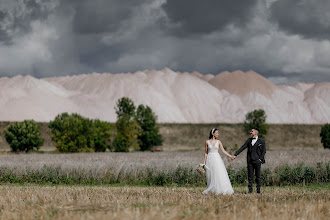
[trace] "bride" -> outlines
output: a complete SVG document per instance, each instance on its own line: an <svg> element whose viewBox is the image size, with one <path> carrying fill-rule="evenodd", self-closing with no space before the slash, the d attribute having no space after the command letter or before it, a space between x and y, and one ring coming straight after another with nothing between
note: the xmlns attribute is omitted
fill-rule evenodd
<svg viewBox="0 0 330 220"><path fill-rule="evenodd" d="M224 164L218 152L219 147L224 154L233 159L233 156L228 153L224 150L223 146L220 140L217 140L219 133L217 129L213 128L210 132L209 140L205 141L205 151L204 164L206 165L206 169L207 189L203 191L203 194L206 194L210 192L217 194L233 194L234 192L232 187Z"/></svg>

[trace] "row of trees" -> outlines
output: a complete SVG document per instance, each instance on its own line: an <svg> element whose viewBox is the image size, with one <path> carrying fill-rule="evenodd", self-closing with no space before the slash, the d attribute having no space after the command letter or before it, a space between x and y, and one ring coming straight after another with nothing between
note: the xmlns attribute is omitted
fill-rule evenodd
<svg viewBox="0 0 330 220"><path fill-rule="evenodd" d="M137 110L132 100L126 97L123 97L117 101L115 110L116 110L117 117L116 126L117 130L117 134L114 139L113 144L115 151L128 152L131 147L135 148L139 147L141 151L149 150L154 146L161 146L163 141L156 123L157 117L149 106L139 105Z"/></svg>
<svg viewBox="0 0 330 220"><path fill-rule="evenodd" d="M97 120L92 120L81 116L75 113L72 114L64 113L57 115L55 119L47 125L51 130L51 139L56 142L56 147L59 152L105 152L108 148L110 151L123 152L128 152L131 148L144 151L149 150L154 146L158 146L162 144L162 138L156 125L157 116L153 112L149 106L139 105L136 110L133 101L125 97L118 100L116 108L117 120L115 125L108 122ZM5 132L5 138L14 152L37 150L43 145L44 141L41 137L40 128L38 124L32 120L27 120L11 124Z"/></svg>
<svg viewBox="0 0 330 220"><path fill-rule="evenodd" d="M52 121L48 125L51 130L51 137L56 143L57 150L60 152L103 152L107 150L119 152L127 152L131 149L144 151L149 150L154 146L158 146L162 145L162 138L156 123L157 117L149 106L140 105L136 108L132 100L125 96L117 101L115 109L116 110L117 118L115 125L99 120L92 120L81 116L77 114L72 114L64 113L60 114ZM38 124L32 120L25 120L27 121L12 123L5 132L5 138L14 152L37 150L43 145L44 141L41 137L40 128ZM252 128L258 128L260 132L259 136L262 137L268 133L269 126L266 122L266 115L263 109L259 109L248 113L244 122L244 129L247 135ZM326 124L322 127L320 135L324 148L330 148L330 124Z"/></svg>

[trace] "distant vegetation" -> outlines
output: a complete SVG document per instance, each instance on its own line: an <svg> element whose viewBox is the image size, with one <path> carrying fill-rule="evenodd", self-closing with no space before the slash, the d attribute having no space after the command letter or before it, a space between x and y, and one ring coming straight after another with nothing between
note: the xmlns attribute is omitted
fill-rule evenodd
<svg viewBox="0 0 330 220"><path fill-rule="evenodd" d="M116 129L116 135L113 142L114 151L119 152L128 152L130 148L137 149L139 145L138 142L138 137L141 131L141 127L140 127L135 119L135 106L132 100L128 98L124 97L117 101L115 109L117 114Z"/></svg>
<svg viewBox="0 0 330 220"><path fill-rule="evenodd" d="M122 97L124 98L119 99L115 108L117 116L116 129L117 133L114 139L113 145L116 152L128 152L130 148L137 149L138 146L141 151L151 150L152 146L158 146L162 145L162 138L158 128L156 124L157 117L149 106L139 105L137 109L136 108L133 101L126 97Z"/></svg>
<svg viewBox="0 0 330 220"><path fill-rule="evenodd" d="M49 122L48 126L51 130L50 132L51 140L55 142L57 151L63 153L88 152L104 152L107 150L118 152L128 152L132 149L144 151L149 150L154 146L162 145L162 137L156 124L157 117L149 106L139 105L137 110L132 100L126 97L124 97L118 100L115 108L117 116L117 122L114 124L108 122L86 118L76 113L71 114L63 113L56 116L54 120ZM40 126L33 120L29 121L10 123L5 132L5 137L13 152L37 150L43 145L44 141L41 137Z"/></svg>
<svg viewBox="0 0 330 220"><path fill-rule="evenodd" d="M244 130L246 134L249 134L251 129L254 128L259 129L259 136L262 137L266 137L264 136L268 134L269 125L267 123L266 125L266 120L267 116L264 110L260 109L249 112L246 114L246 118L244 122Z"/></svg>
<svg viewBox="0 0 330 220"><path fill-rule="evenodd" d="M322 145L323 143L324 148L326 148L330 149L330 124L324 124L326 125L322 126L321 133L320 132L321 139Z"/></svg>
<svg viewBox="0 0 330 220"><path fill-rule="evenodd" d="M99 120L93 120L83 117L78 114L74 114L62 113L57 116L54 120L49 123L49 127L51 130L51 136L52 140L56 142L56 147L59 152L104 152L108 148L110 148L110 134L111 124L107 122L102 122Z"/></svg>
<svg viewBox="0 0 330 220"><path fill-rule="evenodd" d="M141 133L138 137L140 149L142 151L150 150L154 146L161 146L163 142L161 134L159 133L159 129L156 123L157 117L150 107L149 106L139 105L136 112L136 120L137 122L141 128Z"/></svg>
<svg viewBox="0 0 330 220"><path fill-rule="evenodd" d="M184 124L166 123L156 124L162 137L162 148L166 151L195 151L203 150L205 141L211 128L215 127L219 129L219 138L227 149L228 150L234 151L244 143L249 136L245 134L243 130L244 128L243 124ZM320 136L322 125L294 124L271 124L267 136L266 148L270 150L297 150L302 151L308 149L312 149L317 150L324 149L324 146L322 145ZM41 138L44 139L44 143L38 151L47 152L56 150L56 143L51 138L51 130L46 122L36 122L40 127ZM4 135L6 130L12 122L0 122L0 151L10 151L11 149ZM111 140L113 140L115 133L115 123L109 123L112 129L111 136ZM107 150L115 151L114 150L110 142L110 149Z"/></svg>
<svg viewBox="0 0 330 220"><path fill-rule="evenodd" d="M28 152L32 150L37 150L43 145L44 141L41 137L39 125L34 121L32 120L26 120L22 122L16 122L9 125L9 126L5 132L5 136L6 140L10 146L11 150L15 152Z"/></svg>

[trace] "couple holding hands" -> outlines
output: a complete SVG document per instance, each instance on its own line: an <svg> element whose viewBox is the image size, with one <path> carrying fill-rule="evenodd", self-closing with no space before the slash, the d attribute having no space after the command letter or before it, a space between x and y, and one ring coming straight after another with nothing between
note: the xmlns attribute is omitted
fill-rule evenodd
<svg viewBox="0 0 330 220"><path fill-rule="evenodd" d="M218 152L219 148L225 155L229 157L233 160L244 150L248 147L247 156L247 160L248 182L249 193L253 192L252 185L254 174L256 178L256 185L257 193L261 194L260 193L261 179L261 164L266 163L264 158L266 151L265 141L258 137L259 131L257 128L252 128L250 132L251 138L248 138L246 142L236 151L234 155L230 155L229 153L225 151L221 141L217 139L219 135L218 129L214 128L210 131L209 139L205 143L205 149L204 164L209 169L206 169L207 189L203 191L203 194L211 193L220 194L233 194L234 192L229 179L227 171L221 158Z"/></svg>

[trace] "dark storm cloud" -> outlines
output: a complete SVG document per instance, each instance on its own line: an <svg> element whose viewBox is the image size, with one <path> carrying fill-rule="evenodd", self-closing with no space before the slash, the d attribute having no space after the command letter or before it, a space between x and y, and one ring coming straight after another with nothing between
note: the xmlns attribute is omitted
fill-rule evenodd
<svg viewBox="0 0 330 220"><path fill-rule="evenodd" d="M252 10L258 1L256 0L234 0L236 1L228 0L189 0L168 0L163 6L163 8L172 23L179 25L173 30L177 33L180 33L184 35L209 33L214 31L221 30L229 24L234 24L240 26L244 25L250 21L253 16Z"/></svg>
<svg viewBox="0 0 330 220"><path fill-rule="evenodd" d="M79 34L91 34L108 32L115 31L120 27L123 21L130 18L136 7L147 1L136 1L108 0L82 0L80 1L71 1L67 2L63 1L64 5L70 5L74 9L75 13L73 24L74 31Z"/></svg>
<svg viewBox="0 0 330 220"><path fill-rule="evenodd" d="M297 34L307 38L324 39L329 40L330 36L330 15L329 11L330 7L330 0L279 0L272 4L271 9L271 17L273 21L277 22L280 28L287 32L291 34Z"/></svg>
<svg viewBox="0 0 330 220"><path fill-rule="evenodd" d="M102 43L99 37L95 36L93 41L91 36L87 38L87 39L83 37L77 37L77 44L82 46L79 47L81 48L85 48L78 53L79 61L90 68L91 68L91 71L97 71L101 72L105 71L104 66L105 63L116 60L119 58L120 54L124 52L123 49L116 45L109 46Z"/></svg>
<svg viewBox="0 0 330 220"><path fill-rule="evenodd" d="M7 44L9 43L11 38L10 37L7 32L3 24L6 17L6 13L2 11L0 11L0 44L2 43Z"/></svg>
<svg viewBox="0 0 330 220"><path fill-rule="evenodd" d="M75 0L71 1L61 0L61 3L58 8L64 13L73 15L72 22L72 36L74 39L75 48L77 48L77 58L81 64L85 66L85 72L92 71L102 72L110 70L105 68L106 63L117 60L121 54L127 52L124 45L128 43L124 40L120 40L116 43L110 45L104 42L103 38L110 35L119 35L118 38L121 37L118 32L123 26L124 23L130 20L143 4L151 3L152 0L127 1L117 0L96 0L92 1L88 0ZM129 32L132 27L130 26L127 31Z"/></svg>
<svg viewBox="0 0 330 220"><path fill-rule="evenodd" d="M31 31L31 22L46 19L50 12L50 9L47 7L51 0L39 2L35 0L26 0L20 1L14 0L10 3L6 2L2 2L2 7L0 13L0 41L8 45L12 43L13 34L17 35L18 34L20 35L25 34ZM16 4L12 7L6 7L6 3L11 4Z"/></svg>
<svg viewBox="0 0 330 220"><path fill-rule="evenodd" d="M296 35L298 32L302 36L311 36L313 32L298 28L301 6L304 13L308 8L305 4L312 6L311 1L298 7L285 0L221 0L71 0L0 0L0 76L13 76L19 74L28 74L38 77L58 76L97 72L108 72L112 73L131 72L147 69L162 69L166 67L183 72L196 71L215 74L227 70L232 71L240 69L246 71L251 69L276 82L290 82L318 80L329 81L330 68L327 59L330 55L330 41L320 41L313 38L303 38ZM318 36L326 36L327 21L329 14L319 15L320 6L313 6L319 10L311 10L308 19L319 23L308 23L319 30ZM290 6L294 8L293 18L287 16ZM324 8L330 9L329 3ZM287 14L281 15L282 10ZM297 25L288 24L291 22Z"/></svg>

